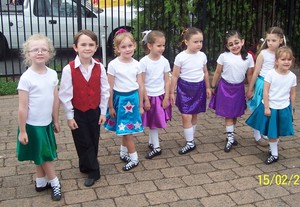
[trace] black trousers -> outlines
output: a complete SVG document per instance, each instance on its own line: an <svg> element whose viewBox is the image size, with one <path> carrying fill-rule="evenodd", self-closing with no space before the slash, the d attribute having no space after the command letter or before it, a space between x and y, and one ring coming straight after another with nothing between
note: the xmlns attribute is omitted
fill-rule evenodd
<svg viewBox="0 0 300 207"><path fill-rule="evenodd" d="M100 127L98 123L100 115L100 109L98 108L93 110L89 110L85 112L79 111L81 110L74 109L74 118L79 128L72 130L72 134L79 160L79 168L82 173L87 173L89 178L93 178L98 179L100 178L100 170L99 163L97 158L98 154L98 150L100 133Z"/></svg>

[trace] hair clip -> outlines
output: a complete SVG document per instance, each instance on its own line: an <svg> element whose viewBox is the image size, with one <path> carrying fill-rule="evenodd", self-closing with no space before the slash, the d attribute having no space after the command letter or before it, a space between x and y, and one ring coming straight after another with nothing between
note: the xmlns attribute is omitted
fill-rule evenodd
<svg viewBox="0 0 300 207"><path fill-rule="evenodd" d="M265 41L264 38L259 38L261 39L258 41L263 42Z"/></svg>
<svg viewBox="0 0 300 207"><path fill-rule="evenodd" d="M143 36L142 40L143 44L147 44L147 38L148 34L153 30L146 30L142 32L142 38Z"/></svg>
<svg viewBox="0 0 300 207"><path fill-rule="evenodd" d="M128 32L126 29L122 28L121 28L115 33L115 37L116 36L122 33Z"/></svg>
<svg viewBox="0 0 300 207"><path fill-rule="evenodd" d="M188 29L183 29L182 33L181 31L181 36L184 36Z"/></svg>

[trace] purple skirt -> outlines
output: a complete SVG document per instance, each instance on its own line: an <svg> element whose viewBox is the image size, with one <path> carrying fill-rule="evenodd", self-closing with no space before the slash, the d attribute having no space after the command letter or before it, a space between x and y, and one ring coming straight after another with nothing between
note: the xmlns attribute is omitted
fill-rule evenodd
<svg viewBox="0 0 300 207"><path fill-rule="evenodd" d="M195 83L193 82L188 82L180 78L179 77L177 84L177 88L176 105L181 113L184 114L197 114L201 112L205 112L206 110L206 89L205 82L204 80L200 82Z"/></svg>
<svg viewBox="0 0 300 207"><path fill-rule="evenodd" d="M164 94L159 96L153 97L148 96L150 103L151 107L150 110L144 112L142 116L142 122L144 127L148 127L151 129L162 128L166 128L167 124L166 125L167 121L171 120L172 112L172 107L169 100L169 106L165 109L163 109L162 104L164 98Z"/></svg>
<svg viewBox="0 0 300 207"><path fill-rule="evenodd" d="M214 109L217 116L218 115L227 118L236 118L242 116L244 113L246 108L245 91L244 86L244 82L237 84L231 84L227 82L223 79L222 78L219 82L218 88L216 90L216 95L212 95L209 105L209 108Z"/></svg>

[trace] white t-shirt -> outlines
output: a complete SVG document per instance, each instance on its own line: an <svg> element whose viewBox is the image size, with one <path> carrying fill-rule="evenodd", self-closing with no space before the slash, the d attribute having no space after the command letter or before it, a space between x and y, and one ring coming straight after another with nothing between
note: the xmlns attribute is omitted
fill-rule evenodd
<svg viewBox="0 0 300 207"><path fill-rule="evenodd" d="M175 58L174 65L175 65L181 68L180 71L180 78L181 78L186 81L191 82L199 82L203 80L204 80L204 66L206 65L207 61L207 57L204 53L200 51L194 54L189 54L185 51L181 51Z"/></svg>
<svg viewBox="0 0 300 207"><path fill-rule="evenodd" d="M52 121L52 116L54 100L54 90L58 83L57 72L47 67L47 70L45 74L39 74L35 72L29 67L22 75L18 84L17 90L27 91L29 95L28 106L28 113L26 123L35 126L45 126L49 125Z"/></svg>
<svg viewBox="0 0 300 207"><path fill-rule="evenodd" d="M296 86L297 84L297 80L296 76L293 72L289 71L289 73L284 75L280 74L274 69L272 69L272 70L268 72L264 80L269 83L270 83L269 96L269 107L273 109L282 109L288 107L290 104L290 92L291 88Z"/></svg>
<svg viewBox="0 0 300 207"><path fill-rule="evenodd" d="M263 62L259 75L263 77L265 77L268 72L274 68L275 62L275 53L271 53L266 49L265 49L261 51L261 53L263 57Z"/></svg>
<svg viewBox="0 0 300 207"><path fill-rule="evenodd" d="M140 70L145 73L145 86L147 93L148 96L159 96L165 93L165 88L164 77L165 73L169 72L170 70L170 65L168 61L165 57L161 56L160 59L155 61L150 59L147 55L140 60Z"/></svg>
<svg viewBox="0 0 300 207"><path fill-rule="evenodd" d="M244 81L246 73L249 68L254 67L254 62L252 57L253 56L248 53L246 61L242 59L241 55L236 55L230 52L224 52L218 57L217 62L219 64L223 66L223 70L221 76L221 77L229 83L234 84L238 84Z"/></svg>
<svg viewBox="0 0 300 207"><path fill-rule="evenodd" d="M137 75L141 73L142 73L139 68L139 62L133 58L131 63L125 63L121 62L118 58L113 59L108 65L108 69L107 73L115 77L113 89L119 92L128 92L136 90L139 88L139 84L137 82Z"/></svg>

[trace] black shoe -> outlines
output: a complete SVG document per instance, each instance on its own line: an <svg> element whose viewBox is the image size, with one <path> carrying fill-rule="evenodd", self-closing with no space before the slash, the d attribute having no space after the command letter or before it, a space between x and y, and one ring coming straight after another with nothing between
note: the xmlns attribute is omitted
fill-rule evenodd
<svg viewBox="0 0 300 207"><path fill-rule="evenodd" d="M148 144L148 148L151 150L153 150L153 144Z"/></svg>
<svg viewBox="0 0 300 207"><path fill-rule="evenodd" d="M272 155L270 156L269 156L267 160L264 161L265 164L268 165L278 161L279 159L278 155L277 157L276 157Z"/></svg>
<svg viewBox="0 0 300 207"><path fill-rule="evenodd" d="M238 141L234 139L234 142L232 144L233 146L237 146L238 145ZM228 138L226 138L227 143L228 142Z"/></svg>
<svg viewBox="0 0 300 207"><path fill-rule="evenodd" d="M124 166L123 167L123 171L128 171L136 167L137 165L138 167L139 162L137 161L138 162L131 161Z"/></svg>
<svg viewBox="0 0 300 207"><path fill-rule="evenodd" d="M51 189L51 184L49 183L47 183L46 186L42 187L37 187L35 184L35 190L38 192L45 191L43 190Z"/></svg>
<svg viewBox="0 0 300 207"><path fill-rule="evenodd" d="M59 186L53 186L52 189L51 197L53 201L57 201L61 200L62 195L61 191L61 187Z"/></svg>
<svg viewBox="0 0 300 207"><path fill-rule="evenodd" d="M122 160L122 161L127 163L131 161L131 160L130 156L126 155L122 155L124 156L120 156L120 160Z"/></svg>
<svg viewBox="0 0 300 207"><path fill-rule="evenodd" d="M157 148L155 148L151 151L144 157L147 159L151 159L156 156L161 155L162 152L161 151L159 147Z"/></svg>
<svg viewBox="0 0 300 207"><path fill-rule="evenodd" d="M225 152L230 152L230 151L232 147L232 146L237 145L237 143L234 139L233 141L234 142L232 142L228 140L227 141L225 146L224 149Z"/></svg>
<svg viewBox="0 0 300 207"><path fill-rule="evenodd" d="M86 187L90 187L95 184L95 183L99 178L98 179L94 178L86 178L84 182L84 184Z"/></svg>
<svg viewBox="0 0 300 207"><path fill-rule="evenodd" d="M194 150L196 147L195 143L194 145L192 145L186 144L185 146L180 149L178 153L182 155L183 154L185 154L189 152Z"/></svg>

